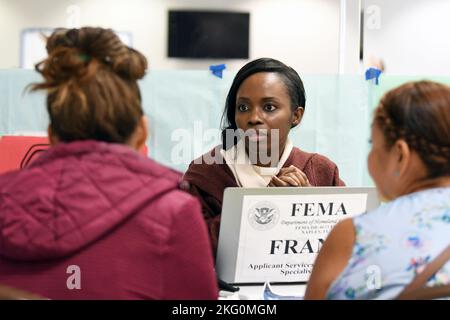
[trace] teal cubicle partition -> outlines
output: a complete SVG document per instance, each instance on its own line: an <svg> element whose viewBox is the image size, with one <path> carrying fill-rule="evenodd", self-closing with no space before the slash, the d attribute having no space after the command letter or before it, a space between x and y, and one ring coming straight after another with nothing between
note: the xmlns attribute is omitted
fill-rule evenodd
<svg viewBox="0 0 450 320"><path fill-rule="evenodd" d="M366 168L366 160L369 147L368 143L372 111L380 96L387 90L399 84L420 78L400 77L382 77L379 86L364 80L363 76L337 75L303 75L307 95L306 110L301 126L292 130L291 137L295 145L306 151L320 153L328 157L338 164L342 177L349 186L366 186L373 185ZM142 93L144 110L149 119L150 135L148 142L149 155L156 160L173 168L184 171L191 160L219 143L220 139L220 124L225 98L234 74L230 72L224 72L224 77L220 79L205 71L157 71L151 71L140 83ZM25 93L26 86L41 79L34 71L16 69L12 70L0 70L0 135L45 133L48 122L45 105L45 96L41 93ZM450 78L432 78L442 82L450 83Z"/></svg>

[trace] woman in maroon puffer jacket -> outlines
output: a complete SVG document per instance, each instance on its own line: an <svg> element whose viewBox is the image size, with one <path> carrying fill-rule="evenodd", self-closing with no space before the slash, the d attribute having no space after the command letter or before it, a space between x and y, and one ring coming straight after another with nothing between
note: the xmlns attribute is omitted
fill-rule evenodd
<svg viewBox="0 0 450 320"><path fill-rule="evenodd" d="M143 114L137 80L144 76L147 65L145 57L122 43L113 31L99 28L60 29L53 33L47 43L48 58L35 67L44 77L43 83L33 85L33 90L47 90L47 107L50 118L49 137L54 146L26 169L0 176L0 284L24 290L52 299L217 299L217 287L206 227L201 216L200 206L196 199L178 189L179 174L139 155L136 151L146 142L147 128Z"/></svg>

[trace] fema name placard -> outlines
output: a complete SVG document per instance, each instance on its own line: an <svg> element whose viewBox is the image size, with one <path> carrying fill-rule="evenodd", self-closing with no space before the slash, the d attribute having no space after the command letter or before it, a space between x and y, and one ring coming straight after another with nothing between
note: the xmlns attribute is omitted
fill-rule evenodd
<svg viewBox="0 0 450 320"><path fill-rule="evenodd" d="M315 259L328 234L337 222L343 219L363 213L367 206L367 193L356 194L298 195L275 195L271 196L249 195L244 196L242 210L241 223L234 281L236 283L287 282L305 282L309 279Z"/></svg>

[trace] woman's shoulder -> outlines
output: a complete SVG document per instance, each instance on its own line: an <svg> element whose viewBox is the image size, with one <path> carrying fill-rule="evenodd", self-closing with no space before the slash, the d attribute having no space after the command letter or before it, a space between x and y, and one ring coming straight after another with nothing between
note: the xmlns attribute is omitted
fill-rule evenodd
<svg viewBox="0 0 450 320"><path fill-rule="evenodd" d="M183 180L196 184L199 181L210 180L221 181L219 180L234 178L232 173L225 161L221 153L222 147L220 144L194 160L190 163L188 168L184 175Z"/></svg>
<svg viewBox="0 0 450 320"><path fill-rule="evenodd" d="M299 150L299 151L304 153L309 156L309 161L314 164L323 166L328 167L333 169L337 167L336 163L334 162L326 156L318 153L309 153Z"/></svg>
<svg viewBox="0 0 450 320"><path fill-rule="evenodd" d="M420 212L424 211L419 209L428 209L425 211L429 211L434 208L439 209L446 210L450 209L450 187L440 187L436 188L431 188L410 193L399 197L384 204L368 213L377 214L387 213L392 211L394 213L403 211L410 212L416 211Z"/></svg>
<svg viewBox="0 0 450 320"><path fill-rule="evenodd" d="M222 147L221 145L217 145L210 150L203 154L199 157L195 159L190 163L189 167L196 165L214 165L221 164L225 163L225 162L221 153Z"/></svg>
<svg viewBox="0 0 450 320"><path fill-rule="evenodd" d="M327 157L318 153L311 153L303 151L296 147L294 147L292 151L291 156L289 157L292 162L301 163L304 168L308 165L315 165L332 168L332 169L336 168L336 164L331 160Z"/></svg>
<svg viewBox="0 0 450 320"><path fill-rule="evenodd" d="M344 182L340 179L337 165L327 157L317 153L309 153L294 147L289 158L286 162L285 166L293 165L303 171L308 177L312 185L321 186L345 186Z"/></svg>
<svg viewBox="0 0 450 320"><path fill-rule="evenodd" d="M386 231L398 232L400 228L416 228L421 229L425 225L431 228L433 225L437 225L448 222L448 210L450 210L450 187L440 188L429 189L408 194L386 203L373 210L356 217L355 218L355 223L359 228L370 229L378 229Z"/></svg>
<svg viewBox="0 0 450 320"><path fill-rule="evenodd" d="M224 164L226 167L226 162L221 152L223 146L219 145L213 148L199 157L191 161L191 162L186 173L195 171L200 170L203 172L208 171L214 171L220 168L222 168Z"/></svg>

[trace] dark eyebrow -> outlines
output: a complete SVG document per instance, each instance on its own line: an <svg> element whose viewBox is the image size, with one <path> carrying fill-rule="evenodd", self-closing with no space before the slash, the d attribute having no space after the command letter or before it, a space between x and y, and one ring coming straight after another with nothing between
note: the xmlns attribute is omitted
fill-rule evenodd
<svg viewBox="0 0 450 320"><path fill-rule="evenodd" d="M275 97L265 97L260 100L264 101L277 101L279 100ZM249 101L252 99L245 97L240 97L236 99L236 101L240 100Z"/></svg>
<svg viewBox="0 0 450 320"><path fill-rule="evenodd" d="M275 97L265 97L261 99L264 101L277 101L279 100Z"/></svg>

